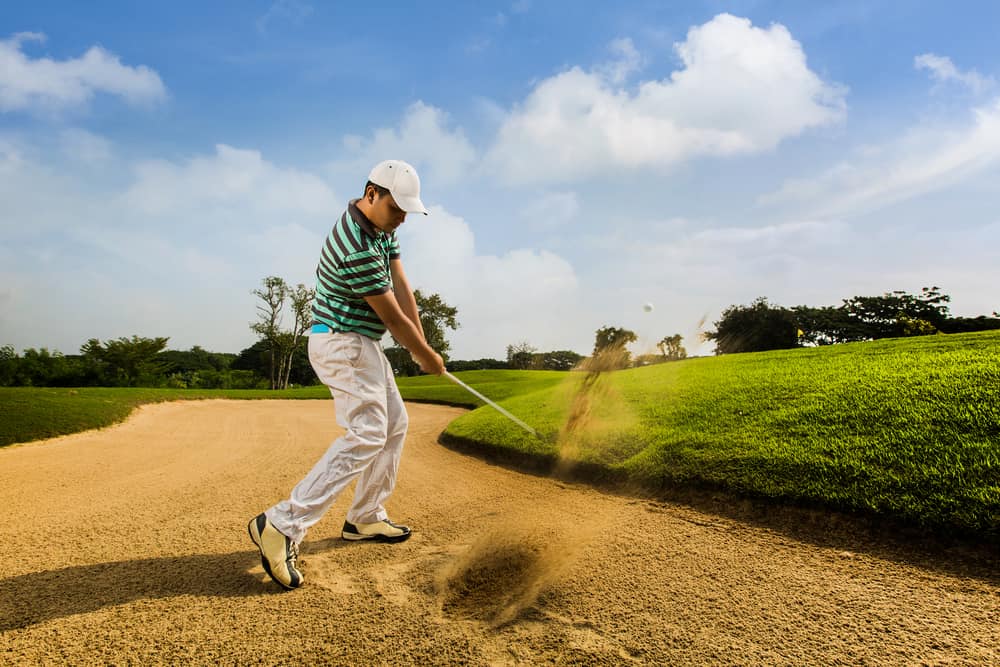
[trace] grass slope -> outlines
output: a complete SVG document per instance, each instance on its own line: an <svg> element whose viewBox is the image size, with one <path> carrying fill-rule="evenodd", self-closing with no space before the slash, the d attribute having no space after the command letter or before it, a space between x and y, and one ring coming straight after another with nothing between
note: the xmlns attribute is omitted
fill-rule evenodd
<svg viewBox="0 0 1000 667"><path fill-rule="evenodd" d="M701 359L605 374L584 389L585 375L573 372L561 386L514 397L503 405L548 437L534 439L489 409L479 409L452 422L445 437L552 462L568 460L655 488L681 484L710 485L739 493L895 517L924 526L952 528L998 538L1000 528L1000 332L903 339Z"/></svg>

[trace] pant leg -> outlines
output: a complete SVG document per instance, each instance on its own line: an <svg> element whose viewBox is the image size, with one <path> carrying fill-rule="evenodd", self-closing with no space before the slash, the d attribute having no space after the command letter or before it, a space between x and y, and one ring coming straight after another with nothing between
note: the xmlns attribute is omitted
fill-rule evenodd
<svg viewBox="0 0 1000 667"><path fill-rule="evenodd" d="M293 489L288 499L280 502L266 511L267 517L277 529L297 543L301 542L309 528L320 520L328 508L345 488L368 468L385 446L389 421L387 404L386 377L382 361L384 356L378 343L362 335L353 333L310 335L309 344L310 361L320 380L329 387L334 400L338 424L346 429L346 433L332 444L310 471Z"/></svg>
<svg viewBox="0 0 1000 667"><path fill-rule="evenodd" d="M394 490L398 469L408 425L408 416L402 399L397 387L391 366L380 348L379 353L384 366L386 383L387 433L386 444L358 479L353 504L347 514L347 520L352 523L374 523L388 518L384 504Z"/></svg>

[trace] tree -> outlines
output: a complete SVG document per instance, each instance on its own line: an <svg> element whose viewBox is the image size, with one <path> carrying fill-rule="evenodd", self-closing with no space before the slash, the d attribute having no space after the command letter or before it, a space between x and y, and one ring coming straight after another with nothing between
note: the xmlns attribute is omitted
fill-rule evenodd
<svg viewBox="0 0 1000 667"><path fill-rule="evenodd" d="M290 300L294 321L292 331L284 333L281 339L282 344L281 353L281 365L279 369L279 381L282 388L288 388L295 353L305 333L310 327L312 320L311 309L315 291L300 283L293 289L288 290L287 294Z"/></svg>
<svg viewBox="0 0 1000 667"><path fill-rule="evenodd" d="M797 306L791 309L796 325L801 332L800 343L807 343L815 345L826 345L839 343L861 341L870 339L869 333L864 325L850 315L844 307L821 307Z"/></svg>
<svg viewBox="0 0 1000 667"><path fill-rule="evenodd" d="M960 317L950 318L943 323L938 329L943 333L959 333L1000 329L1000 315L993 313L993 317L984 316L982 315L975 317Z"/></svg>
<svg viewBox="0 0 1000 667"><path fill-rule="evenodd" d="M279 349L279 337L284 303L288 288L284 280L276 276L267 276L262 281L263 288L251 291L264 303L257 304L258 321L251 324L250 328L267 343L269 358L269 373L270 385L272 389L277 389L277 370L275 359Z"/></svg>
<svg viewBox="0 0 1000 667"><path fill-rule="evenodd" d="M489 370L508 369L509 365L506 361L492 358L484 358L475 360L453 360L448 362L448 370L452 372L456 372L474 370Z"/></svg>
<svg viewBox="0 0 1000 667"><path fill-rule="evenodd" d="M311 324L310 308L315 292L301 284L291 289L281 277L269 276L262 279L262 287L252 291L261 301L257 306L258 320L249 326L267 344L268 368L271 389L286 388L289 383L293 359L302 337ZM289 332L281 329L286 303L286 299L290 300L293 319L293 327Z"/></svg>
<svg viewBox="0 0 1000 667"><path fill-rule="evenodd" d="M167 372L173 372L186 373L207 370L221 371L228 369L236 355L229 353L215 353L205 350L197 345L186 351L176 350L166 350L160 353L159 358L167 367Z"/></svg>
<svg viewBox="0 0 1000 667"><path fill-rule="evenodd" d="M597 367L591 370L609 370L628 367L631 362L631 355L626 346L638 340L637 335L631 330L609 326L605 326L595 331L595 343L591 363Z"/></svg>
<svg viewBox="0 0 1000 667"><path fill-rule="evenodd" d="M0 346L0 386L12 386L17 368L18 356L14 347L10 345Z"/></svg>
<svg viewBox="0 0 1000 667"><path fill-rule="evenodd" d="M526 370L532 367L537 349L531 345L526 341L521 341L517 343L508 345L506 349L506 358L509 368L517 370Z"/></svg>
<svg viewBox="0 0 1000 667"><path fill-rule="evenodd" d="M418 288L414 293L422 328L428 345L442 356L446 362L449 358L450 345L445 334L445 328L455 330L460 326L457 320L457 308L450 306L437 293L425 296Z"/></svg>
<svg viewBox="0 0 1000 667"><path fill-rule="evenodd" d="M908 335L907 331L914 332L911 320L922 320L930 324L936 331L948 321L950 296L941 293L939 286L921 288L921 295L913 295L898 290L874 297L866 297L858 296L845 300L843 306L850 318L861 326L870 339L875 339ZM925 326L920 326L916 330L926 332L930 330Z"/></svg>
<svg viewBox="0 0 1000 667"><path fill-rule="evenodd" d="M169 337L146 338L133 335L131 339L124 337L102 343L97 339L89 339L81 348L82 355L99 369L105 383L114 386L138 386L142 384L156 384L155 378L161 377L166 369L166 364L158 359L158 355L165 348Z"/></svg>
<svg viewBox="0 0 1000 667"><path fill-rule="evenodd" d="M939 331L948 333L994 328L988 318L951 318L948 311L949 296L941 292L939 287L924 287L917 296L903 291L888 292L880 296L857 296L844 300L840 307L820 307L798 306L792 309L796 323L801 331L801 342L820 345L894 337L931 334Z"/></svg>
<svg viewBox="0 0 1000 667"><path fill-rule="evenodd" d="M268 342L260 340L249 347L242 350L231 363L230 369L234 371L251 371L269 387L268 377L269 373L270 353ZM300 342L293 354L289 378L290 383L304 385L315 384L318 380L308 360L307 339Z"/></svg>
<svg viewBox="0 0 1000 667"><path fill-rule="evenodd" d="M687 358L687 353L682 344L682 337L679 333L674 335L664 337L657 345L661 353L666 361L673 361Z"/></svg>
<svg viewBox="0 0 1000 667"><path fill-rule="evenodd" d="M794 315L790 310L769 304L765 297L759 297L748 306L733 305L726 309L719 320L715 322L716 331L704 333L705 340L716 340L716 354L723 354L793 348L799 346L798 329Z"/></svg>
<svg viewBox="0 0 1000 667"><path fill-rule="evenodd" d="M579 364L585 357L578 353L568 350L559 350L536 354L536 364L545 370L552 370L567 371L571 370Z"/></svg>

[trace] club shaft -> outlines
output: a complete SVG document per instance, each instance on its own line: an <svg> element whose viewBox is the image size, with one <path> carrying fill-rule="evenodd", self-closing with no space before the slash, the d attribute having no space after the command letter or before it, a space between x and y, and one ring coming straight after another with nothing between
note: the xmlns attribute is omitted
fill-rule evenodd
<svg viewBox="0 0 1000 667"><path fill-rule="evenodd" d="M445 371L444 375L449 379L463 388L478 398L533 435L537 435L536 431L524 422L477 391L469 386L449 372Z"/></svg>

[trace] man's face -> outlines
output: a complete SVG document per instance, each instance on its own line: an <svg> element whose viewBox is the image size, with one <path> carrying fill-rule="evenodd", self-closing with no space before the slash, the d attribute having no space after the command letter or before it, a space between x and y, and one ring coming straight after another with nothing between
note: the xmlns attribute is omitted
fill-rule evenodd
<svg viewBox="0 0 1000 667"><path fill-rule="evenodd" d="M406 212L399 208L390 194L381 195L373 191L374 196L374 200L371 205L371 210L369 216L370 221L377 227L386 233L390 233L396 230L405 220Z"/></svg>

